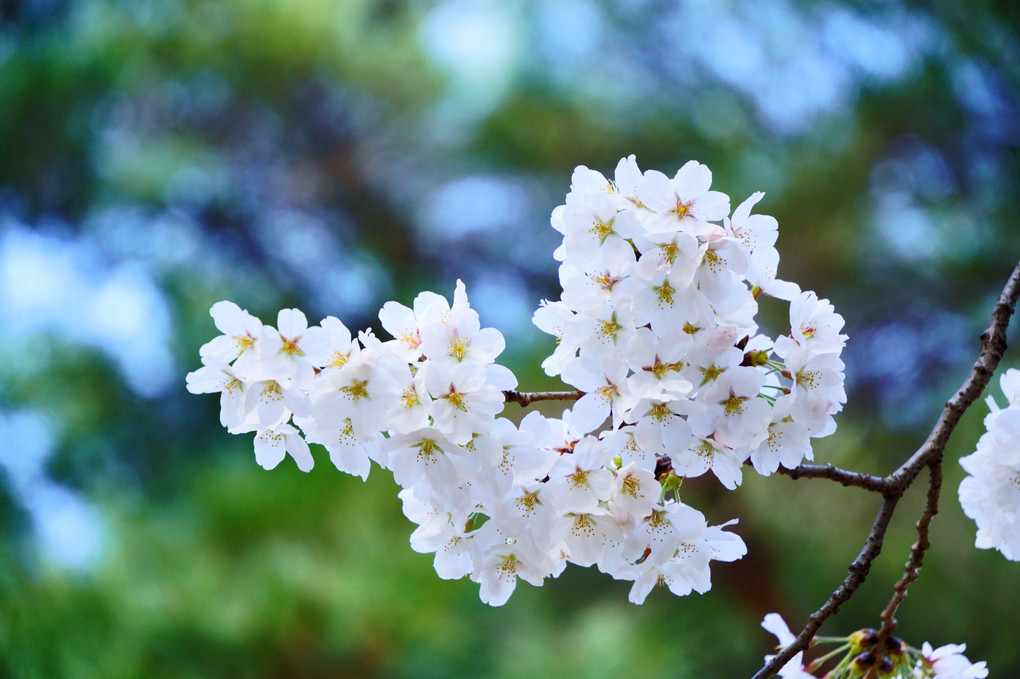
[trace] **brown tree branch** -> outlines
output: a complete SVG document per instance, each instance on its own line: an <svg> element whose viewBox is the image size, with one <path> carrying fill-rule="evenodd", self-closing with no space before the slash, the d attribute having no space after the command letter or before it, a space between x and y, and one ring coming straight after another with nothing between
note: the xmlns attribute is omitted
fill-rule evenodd
<svg viewBox="0 0 1020 679"><path fill-rule="evenodd" d="M857 590L865 580L872 563L881 551L885 534L900 496L888 496L884 497L870 532L859 554L849 566L848 574L840 585L823 605L809 617L808 622L792 643L781 651L759 671L754 675L753 679L762 679L773 676L797 653L807 648L824 621L836 613L839 609Z"/></svg>
<svg viewBox="0 0 1020 679"><path fill-rule="evenodd" d="M575 389L576 390L541 392L520 392L512 390L503 392L506 402L514 402L524 407L538 401L563 400L579 400L585 393Z"/></svg>
<svg viewBox="0 0 1020 679"><path fill-rule="evenodd" d="M878 634L878 647L882 646L882 642L891 636L897 625L895 614L899 606L906 597L909 585L918 578L923 562L925 553L930 546L929 535L931 521L938 512L943 477L941 461L930 464L929 481L924 510L916 525L918 540L912 545L910 555L904 567L904 574L894 586L895 593L887 606L881 614L882 626Z"/></svg>
<svg viewBox="0 0 1020 679"><path fill-rule="evenodd" d="M910 485L923 468L933 462L941 459L949 439L963 413L981 394L993 375L1006 349L1006 331L1020 295L1020 262L1018 262L995 306L989 326L981 336L981 350L969 375L957 392L947 403L937 423L927 439L908 461L890 475L889 480L903 489Z"/></svg>
<svg viewBox="0 0 1020 679"><path fill-rule="evenodd" d="M927 547L927 536L931 521L937 511L941 478L941 465L947 443L963 413L979 397L990 380L1006 349L1006 331L1020 296L1020 262L1018 262L997 301L988 327L981 337L981 347L978 357L963 384L946 404L937 422L925 441L906 462L883 480L883 501L867 539L858 556L850 566L848 575L821 608L810 616L806 625L791 644L766 663L752 679L763 679L773 676L798 652L806 650L823 622L833 615L863 582L874 559L879 554L892 514L899 499L925 466L932 467L932 474L925 510L918 524L919 537L908 560L904 577L897 584L897 591L886 610L892 620L899 603L906 597L906 587L916 578ZM853 472L827 471L801 472L804 477L829 478L842 482L856 476ZM886 625L883 611L883 632ZM796 469L787 474L792 477Z"/></svg>
<svg viewBox="0 0 1020 679"><path fill-rule="evenodd" d="M823 478L832 480L848 487L856 487L881 494L885 494L888 489L887 478L870 475L865 473L848 471L829 464L823 465L801 465L791 469L780 467L777 472L793 479L806 478Z"/></svg>

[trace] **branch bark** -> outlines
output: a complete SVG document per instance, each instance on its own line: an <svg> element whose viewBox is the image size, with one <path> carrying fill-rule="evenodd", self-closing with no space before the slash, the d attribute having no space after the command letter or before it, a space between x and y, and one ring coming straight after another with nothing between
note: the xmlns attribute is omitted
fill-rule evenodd
<svg viewBox="0 0 1020 679"><path fill-rule="evenodd" d="M505 397L506 402L516 402L524 408L534 402L556 400L579 400L585 393L575 389L576 390L541 392L520 392L511 390L503 392Z"/></svg>
<svg viewBox="0 0 1020 679"><path fill-rule="evenodd" d="M809 617L808 622L792 643L781 651L756 674L752 679L763 679L773 676L798 652L807 649L818 630L825 621L839 610L840 606L848 600L864 582L875 558L880 554L887 529L900 496L888 496L884 497L870 532L860 552L848 569L848 575L821 608L816 611Z"/></svg>
<svg viewBox="0 0 1020 679"><path fill-rule="evenodd" d="M888 489L887 478L870 475L865 473L848 471L829 464L824 465L803 465L790 469L779 467L778 472L793 479L806 478L824 478L832 480L848 487L856 487L885 495Z"/></svg>
<svg viewBox="0 0 1020 679"><path fill-rule="evenodd" d="M894 586L894 595L881 614L882 626L878 633L878 647L882 647L882 642L891 636L897 625L895 614L899 606L906 597L909 585L918 578L923 562L925 553L930 546L929 535L931 521L938 512L943 476L941 461L930 464L929 481L924 510L916 525L918 540L912 545L910 555L904 567L904 574Z"/></svg>
<svg viewBox="0 0 1020 679"><path fill-rule="evenodd" d="M847 601L864 581L873 561L881 551L883 540L897 502L925 466L932 469L925 509L917 525L918 537L892 599L882 615L882 632L889 636L895 626L895 611L906 596L907 586L917 578L927 548L930 523L937 511L942 478L942 461L946 446L962 415L981 394L990 380L1006 349L1006 332L1020 296L1020 262L1018 262L997 301L987 328L981 336L981 346L978 357L963 384L946 404L938 420L923 444L895 471L883 479L831 467L811 465L781 471L792 478L828 478L849 486L856 486L883 493L883 502L861 552L850 566L848 575L823 605L810 616L806 625L791 644L766 663L752 679L765 679L772 676L797 653L807 649L821 625Z"/></svg>

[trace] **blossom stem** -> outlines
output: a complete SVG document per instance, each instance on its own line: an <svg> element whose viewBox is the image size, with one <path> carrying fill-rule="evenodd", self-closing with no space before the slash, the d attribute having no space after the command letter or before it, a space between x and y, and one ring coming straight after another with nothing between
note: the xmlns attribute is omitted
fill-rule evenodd
<svg viewBox="0 0 1020 679"><path fill-rule="evenodd" d="M845 653L851 647L849 643L844 643L844 644L813 660L810 665L811 671L813 671L820 667L827 661L841 653ZM845 642L845 637L838 640ZM816 642L820 639L816 637Z"/></svg>

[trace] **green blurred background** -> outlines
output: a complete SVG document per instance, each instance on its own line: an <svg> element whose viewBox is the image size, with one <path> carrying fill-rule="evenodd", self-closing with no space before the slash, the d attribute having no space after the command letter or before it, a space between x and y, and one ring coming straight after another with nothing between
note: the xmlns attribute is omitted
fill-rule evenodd
<svg viewBox="0 0 1020 679"><path fill-rule="evenodd" d="M736 516L751 553L739 563L716 565L711 593L679 599L657 590L641 608L626 603L627 585L574 566L539 590L523 583L504 608L485 607L471 582L438 580L429 556L412 553L393 480L376 469L366 484L335 471L319 448L315 470L302 475L289 460L270 473L255 465L250 436L232 437L218 426L217 399L186 394L183 375L199 366L198 347L216 334L207 308L228 298L273 323L277 308L299 306L314 320L333 313L354 328L370 326L385 300L408 302L423 288L449 295L461 277L484 321L507 335L506 361L529 390L556 386L537 367L553 344L529 324L538 300L559 295L548 214L562 199L577 163L611 171L619 157L635 152L642 167L671 172L691 157L707 164L735 204L757 189L767 193L759 208L780 221L781 275L830 298L846 318L848 402L836 435L817 443L816 459L876 473L892 471L918 445L971 363L995 297L1020 253L1016 200L1020 192L1020 19L1014 2L540 0L535 2L311 0L0 0L0 676L17 678L224 677L731 677L751 675L774 641L757 626L765 612L779 610L797 627L838 585L870 526L877 499L829 483L746 476L732 494L708 478L685 484L686 498L717 524ZM960 457L974 448L986 406L977 405L951 442L943 507L933 527L933 550L900 615L900 633L912 644L966 642L972 659L987 659L994 676L1020 676L1020 565L972 548L974 532L955 499ZM906 558L921 497L912 492L901 505L885 549L864 589L822 631L834 635L875 623ZM785 308L766 304L764 324L779 329ZM1016 347L1005 363L1020 366Z"/></svg>

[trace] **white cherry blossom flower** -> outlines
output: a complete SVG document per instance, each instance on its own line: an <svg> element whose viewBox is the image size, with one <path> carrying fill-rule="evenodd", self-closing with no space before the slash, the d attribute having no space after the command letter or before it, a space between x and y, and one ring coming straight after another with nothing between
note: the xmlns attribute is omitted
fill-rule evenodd
<svg viewBox="0 0 1020 679"><path fill-rule="evenodd" d="M561 301L551 302L543 300L533 316L533 324L544 332L554 336L556 340L556 347L553 353L542 362L541 366L547 375L554 376L559 375L563 369L577 354L580 345L573 345L564 341L567 326L574 321L576 313Z"/></svg>
<svg viewBox="0 0 1020 679"><path fill-rule="evenodd" d="M652 451L657 455L667 455L687 447L691 439L691 428L687 417L691 412L701 410L697 404L686 399L677 399L664 395L659 398L641 399L630 411L627 421L635 425L633 434L635 442L643 449Z"/></svg>
<svg viewBox="0 0 1020 679"><path fill-rule="evenodd" d="M636 262L634 251L630 248L621 250L609 250L601 251L596 259L582 268L571 262L564 262L559 269L559 277L563 291L561 299L570 309L579 312L596 312L603 306L617 302L622 296L626 297L628 293L625 285L618 285L627 279Z"/></svg>
<svg viewBox="0 0 1020 679"><path fill-rule="evenodd" d="M395 481L405 489L414 485L423 474L427 474L433 486L454 482L457 478L455 467L448 457L452 455L466 455L467 451L449 440L442 432L432 427L426 427L413 433L393 435L380 442L379 449L386 460L388 468L393 472Z"/></svg>
<svg viewBox="0 0 1020 679"><path fill-rule="evenodd" d="M611 354L624 350L637 328L630 304L622 304L617 307L605 306L593 314L578 315L570 325L565 329L564 342L578 347L580 356L596 360L602 360Z"/></svg>
<svg viewBox="0 0 1020 679"><path fill-rule="evenodd" d="M283 459L287 453L291 455L300 470L307 472L312 468L314 462L307 444L297 429L289 424L279 424L259 430L254 441L254 446L256 459L260 466L267 470L275 468Z"/></svg>
<svg viewBox="0 0 1020 679"><path fill-rule="evenodd" d="M619 430L615 430L604 433L601 437L606 443L614 457L619 457L622 467L633 462L638 468L654 472L657 460L655 450L661 447L661 442L656 443L655 449L643 447L636 441L633 427L624 427Z"/></svg>
<svg viewBox="0 0 1020 679"><path fill-rule="evenodd" d="M575 403L573 409L575 426L587 432L594 430L612 415L614 429L619 427L623 420L624 416L637 401L627 388L626 378L629 371L625 360L622 355L611 354L601 361L583 359L571 363L565 368L562 379L586 394Z"/></svg>
<svg viewBox="0 0 1020 679"><path fill-rule="evenodd" d="M215 338L201 347L200 354L204 363L210 362L228 364L234 361L237 372L246 373L254 369L258 362L258 351L263 332L263 325L260 320L230 301L219 301L211 307L210 313L218 330L225 334Z"/></svg>
<svg viewBox="0 0 1020 679"><path fill-rule="evenodd" d="M951 644L935 649L928 642L924 642L921 650L922 658L917 669L922 675L938 679L983 679L989 675L985 662L971 663L962 653L967 649L965 644Z"/></svg>
<svg viewBox="0 0 1020 679"><path fill-rule="evenodd" d="M615 477L615 491L609 506L611 514L624 525L632 528L637 521L649 515L653 508L658 503L661 490L661 485L656 480L653 472L639 467L636 462L630 462L618 470Z"/></svg>
<svg viewBox="0 0 1020 679"><path fill-rule="evenodd" d="M466 362L484 365L492 363L505 347L505 341L501 333L493 328L481 328L477 312L469 307L464 284L458 280L455 295L455 302L443 322L426 324L421 330L421 353L430 360L448 367Z"/></svg>
<svg viewBox="0 0 1020 679"><path fill-rule="evenodd" d="M603 560L608 552L617 549L622 543L625 533L615 519L604 508L597 508L594 512L576 513L570 512L562 515L563 531L563 543L570 562L583 567L587 567Z"/></svg>
<svg viewBox="0 0 1020 679"><path fill-rule="evenodd" d="M847 337L839 333L844 325L843 317L836 313L832 304L826 299L819 299L813 291L805 291L792 300L790 306L791 337L802 347L810 347L810 351L817 353L839 353L845 344ZM779 348L779 343L777 339L777 353Z"/></svg>
<svg viewBox="0 0 1020 679"><path fill-rule="evenodd" d="M763 476L768 476L776 471L780 466L791 469L799 465L804 459L813 460L813 454L808 430L804 425L781 413L780 399L773 410L773 420L768 429L768 435L758 448L751 451L750 460L756 471Z"/></svg>
<svg viewBox="0 0 1020 679"><path fill-rule="evenodd" d="M612 495L614 484L613 474L604 466L611 461L611 453L605 443L591 436L586 436L573 447L572 453L562 455L557 459L549 473L548 492L551 500L560 511L566 513L593 513L597 511L600 503L608 500Z"/></svg>
<svg viewBox="0 0 1020 679"><path fill-rule="evenodd" d="M774 246L778 236L778 222L774 217L759 214L751 215L751 210L764 196L764 192L755 192L735 209L731 219L724 219L724 228L746 252L750 261L747 277L749 283L760 288L769 288L776 278L779 259L779 254Z"/></svg>
<svg viewBox="0 0 1020 679"><path fill-rule="evenodd" d="M627 211L620 212L611 198L603 194L571 194L567 199L567 204L560 214L565 228L563 246L563 252L565 259L581 264L595 261L601 250L616 250L622 252L631 248L626 239L632 238L641 233L642 229L635 216Z"/></svg>
<svg viewBox="0 0 1020 679"><path fill-rule="evenodd" d="M711 233L720 228L707 223L724 219L729 213L729 198L724 193L709 190L713 176L707 167L695 161L688 161L672 179L655 170L646 171L642 181L637 187L637 198L654 214L645 218L645 227L648 232L660 232L683 230L700 237Z"/></svg>
<svg viewBox="0 0 1020 679"><path fill-rule="evenodd" d="M277 380L281 378L293 380L299 387L307 389L314 376L314 364L324 357L329 344L329 339L321 327L309 327L304 313L297 309L284 309L278 312L278 329L264 326L262 344L263 368L266 373L274 376Z"/></svg>
<svg viewBox="0 0 1020 679"><path fill-rule="evenodd" d="M245 407L246 387L243 379L231 366L221 363L211 363L187 374L187 390L192 394L209 393L220 393L220 424L232 432L242 426L246 418L247 411Z"/></svg>
<svg viewBox="0 0 1020 679"><path fill-rule="evenodd" d="M698 402L705 406L703 411L688 418L694 432L704 436L711 434L718 443L729 448L757 447L767 436L767 427L771 421L772 409L768 402L758 397L765 380L763 373L752 367L735 366L721 374L698 398Z"/></svg>
<svg viewBox="0 0 1020 679"><path fill-rule="evenodd" d="M380 435L359 439L350 416L341 419L295 418L295 421L305 433L307 441L324 445L329 453L330 460L339 471L366 479L371 469L371 459L378 459L378 445L384 438Z"/></svg>
<svg viewBox="0 0 1020 679"><path fill-rule="evenodd" d="M722 530L726 525L709 527L701 513L685 505L674 504L669 521L669 539L661 544L675 544L672 553L666 558L662 558L663 552L650 545L643 554L643 558L629 567L614 573L614 577L622 576L634 580L629 599L636 604L642 603L654 585L659 584L666 585L675 595L684 596L692 592L705 593L711 586L709 566L711 560L732 561L746 554L746 547L738 535Z"/></svg>
<svg viewBox="0 0 1020 679"><path fill-rule="evenodd" d="M743 278L749 263L748 257L735 240L720 234L714 234L706 241L707 247L703 250L700 262L695 272L693 283L702 294L712 302L718 304L730 298L734 289L747 290Z"/></svg>
<svg viewBox="0 0 1020 679"><path fill-rule="evenodd" d="M742 482L742 467L747 455L723 445L715 439L701 435L693 437L691 445L687 449L675 452L670 456L674 471L679 475L685 477L698 477L710 469L726 489L733 490Z"/></svg>
<svg viewBox="0 0 1020 679"><path fill-rule="evenodd" d="M548 420L540 413L536 411L528 414L521 422L519 428L506 418L496 418L490 431L493 437L498 443L498 454L490 468L500 493L507 494L513 486L526 486L546 477L560 455L548 447L551 435L551 428Z"/></svg>
<svg viewBox="0 0 1020 679"><path fill-rule="evenodd" d="M648 279L632 279L632 284L627 286L632 302L635 326L649 325L654 333L660 336L680 332L691 319L698 319L704 312L705 298L695 287L678 284L667 270L662 270Z"/></svg>
<svg viewBox="0 0 1020 679"><path fill-rule="evenodd" d="M631 205L620 204L621 209L630 207L641 208L642 206L637 196L637 188L643 178L643 174L638 167L635 155L632 154L620 160L615 168L614 179L615 193Z"/></svg>
<svg viewBox="0 0 1020 679"><path fill-rule="evenodd" d="M392 374L407 366L398 358L376 358L364 352L355 360L349 361L342 368L319 377L320 389L313 407L313 416L317 422L339 423L349 420L356 440L367 441L374 439L390 422L391 414L398 406L402 387Z"/></svg>
<svg viewBox="0 0 1020 679"><path fill-rule="evenodd" d="M663 270L669 272L671 283L678 287L686 287L692 284L698 267L703 259L707 246L692 235L681 231L649 232L634 240L641 253L641 257L637 265L636 272L643 279L650 280Z"/></svg>
<svg viewBox="0 0 1020 679"><path fill-rule="evenodd" d="M693 385L682 374L686 357L693 344L691 336L681 331L668 334L660 339L649 328L639 328L629 343L627 349L628 366L635 372L626 380L630 392L640 398L655 398L664 394L674 397L682 397L688 395L693 389Z"/></svg>
<svg viewBox="0 0 1020 679"><path fill-rule="evenodd" d="M289 420L292 415L305 416L312 410L312 404L306 392L296 385L291 377L279 379L263 379L251 382L247 387L244 408L248 416L243 424L231 429L232 433L241 433L271 426Z"/></svg>
<svg viewBox="0 0 1020 679"><path fill-rule="evenodd" d="M976 547L981 549L992 548L999 550L1008 560L1020 560L1020 458L1020 407L1011 403L1008 408L991 412L985 420L987 431L981 438L974 453L960 458L960 463L968 474L959 486L959 499L965 514L977 523Z"/></svg>
<svg viewBox="0 0 1020 679"><path fill-rule="evenodd" d="M329 316L322 320L320 325L326 338L325 350L318 356L312 355L308 356L315 366L327 371L341 368L360 354L361 346L356 339L352 337L350 330L336 317Z"/></svg>
<svg viewBox="0 0 1020 679"><path fill-rule="evenodd" d="M445 298L433 292L426 291L418 294L413 303L413 309L393 301L386 302L379 313L379 319L384 329L392 336L396 354L409 362L415 361L422 355L421 344L422 340L421 327L440 322L450 309L449 304Z"/></svg>
<svg viewBox="0 0 1020 679"><path fill-rule="evenodd" d="M482 433L487 430L495 416L503 409L504 397L502 391L487 383L485 367L472 363L459 363L448 369L429 365L425 378L426 388L436 400L431 407L434 426L456 443L462 445L468 442L474 433Z"/></svg>
<svg viewBox="0 0 1020 679"><path fill-rule="evenodd" d="M397 496L401 499L405 516L419 526L411 533L410 542L411 548L418 553L435 553L434 566L438 576L443 579L458 579L469 575L472 569L471 546L471 536L465 529L467 517L458 516L454 518L448 511L441 511L433 505L421 500L415 493L421 486L403 489Z"/></svg>
<svg viewBox="0 0 1020 679"><path fill-rule="evenodd" d="M428 427L432 400L425 386L425 379L421 371L412 375L409 367L402 367L400 371L400 379L396 379L399 390L399 401L391 416L390 427L398 433L407 434L424 427Z"/></svg>
<svg viewBox="0 0 1020 679"><path fill-rule="evenodd" d="M799 349L788 354L780 341L787 338L778 338L776 350L777 354L783 351L787 369L793 378L793 404L790 412L793 419L805 426L812 437L821 437L829 434L836 428L832 415L841 411L846 399L844 384L844 363L833 353L817 354L811 353L809 349Z"/></svg>
<svg viewBox="0 0 1020 679"><path fill-rule="evenodd" d="M535 586L541 586L548 571L544 566L548 560L545 556L535 545L531 535L525 534L513 539L506 538L494 529L490 529L492 522L484 524L478 535L473 537L473 569L470 578L480 584L479 594L482 601L492 606L500 606L506 603L516 586L517 579L520 578Z"/></svg>

